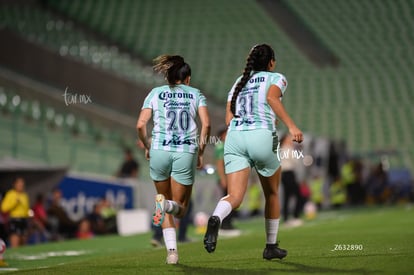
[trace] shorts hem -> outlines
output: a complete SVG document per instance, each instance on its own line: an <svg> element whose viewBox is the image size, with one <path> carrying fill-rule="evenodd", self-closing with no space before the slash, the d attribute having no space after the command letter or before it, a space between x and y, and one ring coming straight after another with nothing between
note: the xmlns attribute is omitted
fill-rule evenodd
<svg viewBox="0 0 414 275"><path fill-rule="evenodd" d="M230 169L225 169L225 174L229 174L237 172L247 168L251 168L253 166L247 165L243 166L245 167L239 167L231 169L229 168ZM231 171L228 171L229 170Z"/></svg>
<svg viewBox="0 0 414 275"><path fill-rule="evenodd" d="M275 167L277 168L271 169L266 169L268 170L264 172L257 169L256 168L257 173L264 177L270 177L274 175L281 166L280 164Z"/></svg>

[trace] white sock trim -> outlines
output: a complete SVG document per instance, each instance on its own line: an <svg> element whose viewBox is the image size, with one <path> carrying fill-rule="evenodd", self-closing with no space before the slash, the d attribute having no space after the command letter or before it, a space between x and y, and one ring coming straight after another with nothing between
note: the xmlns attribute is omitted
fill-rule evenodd
<svg viewBox="0 0 414 275"><path fill-rule="evenodd" d="M233 210L231 205L228 201L224 200L220 200L217 205L213 213L213 216L217 216L220 218L220 222L231 213L232 209Z"/></svg>
<svg viewBox="0 0 414 275"><path fill-rule="evenodd" d="M176 232L175 228L169 227L171 228L164 228L163 231L164 242L166 247L166 250L169 251L170 249L174 249L177 250Z"/></svg>
<svg viewBox="0 0 414 275"><path fill-rule="evenodd" d="M277 240L277 236L279 227L279 219L265 219L265 224L266 240L266 244L276 244Z"/></svg>
<svg viewBox="0 0 414 275"><path fill-rule="evenodd" d="M180 207L177 202L170 200L166 200L166 207L165 212L173 215L177 215L180 209Z"/></svg>

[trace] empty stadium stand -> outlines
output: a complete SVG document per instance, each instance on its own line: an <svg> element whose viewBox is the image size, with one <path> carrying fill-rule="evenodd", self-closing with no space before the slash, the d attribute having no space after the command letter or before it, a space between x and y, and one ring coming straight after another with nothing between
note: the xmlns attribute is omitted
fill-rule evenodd
<svg viewBox="0 0 414 275"><path fill-rule="evenodd" d="M414 3L408 0L392 1L375 1L283 0L277 1L291 12L301 24L335 55L337 62L336 66L320 67L307 57L294 42L289 34L271 16L273 10L265 10L260 1L216 0L204 1L198 0L160 1L144 0L95 1L64 0L60 1L35 1L0 4L0 23L28 40L45 47L65 58L73 58L100 70L113 73L148 87L162 83L162 79L155 77L150 68L151 60L157 55L167 53L184 55L193 70L192 84L202 89L212 103L224 106L227 92L244 67L245 57L252 46L258 43L269 43L275 48L279 71L287 76L289 86L284 102L292 116L303 130L312 134L346 142L351 153L377 161L384 157L388 157L391 167L407 167L414 171L414 130L412 126L414 95L412 91L414 87L412 76L414 72ZM102 158L92 152L91 163L75 162L75 170L90 166L95 171L100 171ZM66 128L68 114L61 114L59 128ZM10 115L1 122L11 127L13 119ZM33 129L26 132L29 137L40 129ZM27 110L33 110L33 103L27 102ZM15 92L7 91L6 98L10 97ZM105 130L99 129L100 135L106 136ZM8 140L12 141L13 137L9 135ZM45 155L44 151L35 153Z"/></svg>

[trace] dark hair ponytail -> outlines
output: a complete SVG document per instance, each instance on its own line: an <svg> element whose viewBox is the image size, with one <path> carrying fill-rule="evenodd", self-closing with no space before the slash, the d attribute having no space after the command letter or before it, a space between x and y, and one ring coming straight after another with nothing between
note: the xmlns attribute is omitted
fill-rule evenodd
<svg viewBox="0 0 414 275"><path fill-rule="evenodd" d="M234 90L230 105L230 109L234 116L235 117L240 117L236 113L236 104L237 98L239 94L243 88L247 83L251 77L253 71L267 71L270 60L275 60L274 53L273 49L269 45L265 44L260 44L262 45L257 45L252 48L247 58L246 65L242 77L237 84Z"/></svg>
<svg viewBox="0 0 414 275"><path fill-rule="evenodd" d="M153 69L157 72L164 74L167 81L170 85L175 85L179 81L184 81L186 77L191 76L191 69L188 64L184 62L184 58L180 56L176 55L171 56L169 55L161 55L153 60L154 64Z"/></svg>
<svg viewBox="0 0 414 275"><path fill-rule="evenodd" d="M252 70L253 70L254 56L251 51L247 59L247 60L245 69L244 69L242 77L237 84L233 93L231 101L230 106L231 111L235 117L239 117L236 113L236 101L239 94L242 89L246 84L250 78Z"/></svg>

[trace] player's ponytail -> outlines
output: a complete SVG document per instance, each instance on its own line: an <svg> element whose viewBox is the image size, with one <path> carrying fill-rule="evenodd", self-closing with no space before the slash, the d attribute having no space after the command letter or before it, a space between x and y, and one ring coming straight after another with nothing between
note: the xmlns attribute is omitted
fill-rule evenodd
<svg viewBox="0 0 414 275"><path fill-rule="evenodd" d="M184 58L180 56L176 55L171 56L169 55L162 55L157 57L153 60L154 64L153 68L155 72L162 73L170 85L174 85L178 82L183 81L189 76L191 76L191 69L188 64L184 62Z"/></svg>
<svg viewBox="0 0 414 275"><path fill-rule="evenodd" d="M239 117L236 113L236 104L237 98L239 94L242 89L246 84L250 78L253 67L254 59L253 50L248 56L245 69L244 69L242 77L237 84L233 93L231 101L230 106L231 111L235 117Z"/></svg>
<svg viewBox="0 0 414 275"><path fill-rule="evenodd" d="M234 89L232 98L230 104L230 109L234 116L235 117L240 117L236 113L236 105L237 97L252 75L252 71L267 71L270 60L275 60L274 51L269 45L265 44L260 44L262 45L257 45L252 48L247 58L246 65L241 78Z"/></svg>

